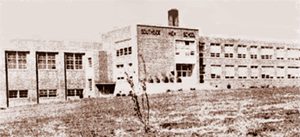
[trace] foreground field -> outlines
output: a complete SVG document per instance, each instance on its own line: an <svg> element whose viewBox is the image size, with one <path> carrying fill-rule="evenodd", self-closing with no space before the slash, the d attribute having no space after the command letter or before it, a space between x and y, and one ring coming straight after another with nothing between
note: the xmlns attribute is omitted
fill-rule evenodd
<svg viewBox="0 0 300 137"><path fill-rule="evenodd" d="M130 97L122 97L91 99L87 99L80 101L50 104L43 104L32 106L10 108L6 110L0 110L0 136L101 136L289 136L291 137L300 136L300 92L299 88L282 88L280 89L261 89L233 90L174 92L150 96L151 114L150 121L152 132L145 134L141 124L138 119L134 116L133 105Z"/></svg>

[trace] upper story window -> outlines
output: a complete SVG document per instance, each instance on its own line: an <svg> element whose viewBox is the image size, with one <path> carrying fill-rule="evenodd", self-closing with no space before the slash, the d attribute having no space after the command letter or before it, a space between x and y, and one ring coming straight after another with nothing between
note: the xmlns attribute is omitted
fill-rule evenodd
<svg viewBox="0 0 300 137"><path fill-rule="evenodd" d="M26 69L27 67L27 56L28 52L7 52L7 65L8 69Z"/></svg>
<svg viewBox="0 0 300 137"><path fill-rule="evenodd" d="M233 47L235 45L233 44L224 44L225 47Z"/></svg>
<svg viewBox="0 0 300 137"><path fill-rule="evenodd" d="M66 56L66 65L67 69L80 69L84 68L82 66L82 58L83 54L75 53L67 53Z"/></svg>
<svg viewBox="0 0 300 137"><path fill-rule="evenodd" d="M222 70L221 65L217 65L213 64L212 66L211 64L211 70L210 68L211 72L211 78L213 79L217 79L221 78Z"/></svg>
<svg viewBox="0 0 300 137"><path fill-rule="evenodd" d="M300 53L299 49L293 48L287 48L287 59L290 60L299 60L300 58Z"/></svg>
<svg viewBox="0 0 300 137"><path fill-rule="evenodd" d="M38 69L56 69L56 62L55 55L57 54L53 53L38 53Z"/></svg>
<svg viewBox="0 0 300 137"><path fill-rule="evenodd" d="M211 57L220 57L220 53L211 53Z"/></svg>
<svg viewBox="0 0 300 137"><path fill-rule="evenodd" d="M258 50L257 47L259 47L255 45L251 45L250 48L250 58L253 59L257 59L258 55L256 54L258 54Z"/></svg>
<svg viewBox="0 0 300 137"><path fill-rule="evenodd" d="M211 57L220 57L221 49L220 43L210 43L210 49Z"/></svg>
<svg viewBox="0 0 300 137"><path fill-rule="evenodd" d="M210 43L211 46L220 46L220 43Z"/></svg>
<svg viewBox="0 0 300 137"><path fill-rule="evenodd" d="M269 46L261 46L261 59L272 59L272 58L274 54L274 52L273 47Z"/></svg>
<svg viewBox="0 0 300 137"><path fill-rule="evenodd" d="M233 79L235 74L234 65L225 65L225 79Z"/></svg>
<svg viewBox="0 0 300 137"><path fill-rule="evenodd" d="M176 40L175 45L175 54L181 56L194 56L195 54L196 49L196 45L194 41L177 40Z"/></svg>
<svg viewBox="0 0 300 137"><path fill-rule="evenodd" d="M126 47L124 48L123 48L116 50L116 56L120 56L133 54L132 53L132 48L130 47Z"/></svg>
<svg viewBox="0 0 300 137"><path fill-rule="evenodd" d="M227 58L233 58L234 49L233 44L224 44L225 47L224 48L225 54L224 52L224 57Z"/></svg>
<svg viewBox="0 0 300 137"><path fill-rule="evenodd" d="M284 47L276 47L276 59L279 60L284 60L285 54L285 52Z"/></svg>
<svg viewBox="0 0 300 137"><path fill-rule="evenodd" d="M247 50L247 46L245 45L238 45L238 50L237 48L238 56L236 57L241 58L246 58Z"/></svg>

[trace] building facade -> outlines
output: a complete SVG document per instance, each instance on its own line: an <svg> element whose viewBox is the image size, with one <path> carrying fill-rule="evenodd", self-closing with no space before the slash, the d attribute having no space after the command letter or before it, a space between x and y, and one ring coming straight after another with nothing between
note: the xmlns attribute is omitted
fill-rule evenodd
<svg viewBox="0 0 300 137"><path fill-rule="evenodd" d="M225 38L216 38L199 35L199 29L179 27L178 10L169 10L168 22L169 26L160 26L136 24L113 30L102 35L101 43L93 42L78 42L60 41L19 39L3 41L0 47L0 106L5 107L65 100L116 95L127 95L133 92L140 93L143 84L146 83L146 90L149 94L170 91L213 89L231 89L246 88L299 86L300 80L300 44L281 43Z"/></svg>
<svg viewBox="0 0 300 137"><path fill-rule="evenodd" d="M53 41L20 39L19 39L8 41L5 45L1 46L1 69L0 73L1 77L1 106L16 106L20 105L42 103L52 101L59 101L80 98L98 96L97 88L94 85L100 81L99 59L101 46L101 43L81 42Z"/></svg>

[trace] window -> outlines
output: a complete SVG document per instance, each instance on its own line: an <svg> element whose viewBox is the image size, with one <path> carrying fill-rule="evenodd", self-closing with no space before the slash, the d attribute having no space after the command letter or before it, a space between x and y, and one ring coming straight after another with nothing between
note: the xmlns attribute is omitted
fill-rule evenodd
<svg viewBox="0 0 300 137"><path fill-rule="evenodd" d="M211 46L220 46L220 43L210 43Z"/></svg>
<svg viewBox="0 0 300 137"><path fill-rule="evenodd" d="M9 98L27 98L28 96L28 90L10 90L9 93Z"/></svg>
<svg viewBox="0 0 300 137"><path fill-rule="evenodd" d="M128 47L128 54L131 54L132 52L132 48L130 47Z"/></svg>
<svg viewBox="0 0 300 137"><path fill-rule="evenodd" d="M80 54L75 54L75 69L82 69L82 55Z"/></svg>
<svg viewBox="0 0 300 137"><path fill-rule="evenodd" d="M16 90L13 90L9 91L9 98L18 98L18 91Z"/></svg>
<svg viewBox="0 0 300 137"><path fill-rule="evenodd" d="M16 67L17 62L16 59L16 53L7 53L7 59L8 63L7 61L8 65L8 68L11 69L15 69Z"/></svg>
<svg viewBox="0 0 300 137"><path fill-rule="evenodd" d="M287 69L287 73L288 79L296 79L300 78L300 68L299 70L300 67L298 66L288 66Z"/></svg>
<svg viewBox="0 0 300 137"><path fill-rule="evenodd" d="M225 44L224 47L225 45L224 50L224 57L227 58L233 58L234 50L233 44Z"/></svg>
<svg viewBox="0 0 300 137"><path fill-rule="evenodd" d="M66 56L66 65L67 69L82 69L82 58L83 54L78 54L74 53L76 54L71 53L67 53Z"/></svg>
<svg viewBox="0 0 300 137"><path fill-rule="evenodd" d="M118 80L123 80L125 78L123 77L117 77Z"/></svg>
<svg viewBox="0 0 300 137"><path fill-rule="evenodd" d="M276 71L277 79L284 79L285 75L285 71L284 66L277 66Z"/></svg>
<svg viewBox="0 0 300 137"><path fill-rule="evenodd" d="M233 47L234 44L224 44L225 47Z"/></svg>
<svg viewBox="0 0 300 137"><path fill-rule="evenodd" d="M116 52L116 56L120 56L133 54L132 53L132 47L125 47L127 48L118 49Z"/></svg>
<svg viewBox="0 0 300 137"><path fill-rule="evenodd" d="M180 40L176 40L175 43L175 55L182 56L191 56L195 55L196 45L194 41L188 41Z"/></svg>
<svg viewBox="0 0 300 137"><path fill-rule="evenodd" d="M123 49L120 49L120 56L124 55L123 54Z"/></svg>
<svg viewBox="0 0 300 137"><path fill-rule="evenodd" d="M274 66L262 66L261 75L262 78L265 79L273 79L275 75L275 71Z"/></svg>
<svg viewBox="0 0 300 137"><path fill-rule="evenodd" d="M221 78L222 71L221 66L222 65L211 65L211 78L213 79L217 79Z"/></svg>
<svg viewBox="0 0 300 137"><path fill-rule="evenodd" d="M246 54L238 54L238 58L246 58Z"/></svg>
<svg viewBox="0 0 300 137"><path fill-rule="evenodd" d="M8 62L7 67L10 69L26 69L27 67L27 54L29 53L23 52L7 52L7 64Z"/></svg>
<svg viewBox="0 0 300 137"><path fill-rule="evenodd" d="M220 53L211 53L211 57L220 57Z"/></svg>
<svg viewBox="0 0 300 137"><path fill-rule="evenodd" d="M269 46L261 46L261 59L272 59L272 58L274 54L274 52L273 47Z"/></svg>
<svg viewBox="0 0 300 137"><path fill-rule="evenodd" d="M46 66L47 63L46 58L46 53L38 53L38 69L46 69L47 64Z"/></svg>
<svg viewBox="0 0 300 137"><path fill-rule="evenodd" d="M190 77L192 74L193 65L191 64L176 64L176 69L178 78L179 77Z"/></svg>
<svg viewBox="0 0 300 137"><path fill-rule="evenodd" d="M250 75L251 79L258 79L259 74L258 67L259 66L250 66Z"/></svg>
<svg viewBox="0 0 300 137"><path fill-rule="evenodd" d="M67 94L67 96L75 96L75 90L73 89L68 89Z"/></svg>
<svg viewBox="0 0 300 137"><path fill-rule="evenodd" d="M210 53L211 57L220 57L221 49L220 43L211 43L210 46Z"/></svg>
<svg viewBox="0 0 300 137"><path fill-rule="evenodd" d="M49 90L49 97L56 97L57 95L57 90L53 89L54 90Z"/></svg>
<svg viewBox="0 0 300 137"><path fill-rule="evenodd" d="M68 89L67 92L67 96L79 96L79 98L83 98L83 89Z"/></svg>
<svg viewBox="0 0 300 137"><path fill-rule="evenodd" d="M124 55L127 55L128 54L127 50L129 49L125 48L124 49Z"/></svg>
<svg viewBox="0 0 300 137"><path fill-rule="evenodd" d="M18 52L18 61L19 69L26 69L26 63L27 65L26 57L26 53L22 52Z"/></svg>
<svg viewBox="0 0 300 137"><path fill-rule="evenodd" d="M88 59L89 67L92 67L92 58L90 56Z"/></svg>
<svg viewBox="0 0 300 137"><path fill-rule="evenodd" d="M123 64L119 64L115 66L118 68L123 68L125 66Z"/></svg>
<svg viewBox="0 0 300 137"><path fill-rule="evenodd" d="M19 93L19 97L22 98L27 98L28 96L28 90L20 90Z"/></svg>
<svg viewBox="0 0 300 137"><path fill-rule="evenodd" d="M92 79L88 79L88 84L89 82L88 87L89 85L89 90L92 91Z"/></svg>
<svg viewBox="0 0 300 137"><path fill-rule="evenodd" d="M272 59L272 55L261 55L261 59Z"/></svg>
<svg viewBox="0 0 300 137"><path fill-rule="evenodd" d="M233 53L224 53L224 57L227 58L233 58Z"/></svg>
<svg viewBox="0 0 300 137"><path fill-rule="evenodd" d="M234 69L234 65L225 65L225 79L233 79L234 77L235 70Z"/></svg>
<svg viewBox="0 0 300 137"><path fill-rule="evenodd" d="M67 61L66 62L67 69L74 69L74 61L73 54L67 54L66 57Z"/></svg>
<svg viewBox="0 0 300 137"><path fill-rule="evenodd" d="M247 71L247 66L245 65L239 65L238 68L238 78L241 79L246 79L248 74Z"/></svg>
<svg viewBox="0 0 300 137"><path fill-rule="evenodd" d="M43 90L39 90L39 97L56 97L57 95L57 90L55 89L51 89L47 90L45 89L41 89Z"/></svg>
<svg viewBox="0 0 300 137"><path fill-rule="evenodd" d="M120 51L118 49L116 52L116 56L119 56L120 55Z"/></svg>
<svg viewBox="0 0 300 137"><path fill-rule="evenodd" d="M48 96L47 91L48 90L39 90L39 97L47 97Z"/></svg>
<svg viewBox="0 0 300 137"><path fill-rule="evenodd" d="M257 55L255 54L251 54L250 57L252 59L257 59Z"/></svg>
<svg viewBox="0 0 300 137"><path fill-rule="evenodd" d="M38 69L56 69L56 66L55 53L38 53Z"/></svg>
<svg viewBox="0 0 300 137"><path fill-rule="evenodd" d="M247 50L247 46L245 45L238 45L237 52L238 52L237 57L240 58L246 58Z"/></svg>
<svg viewBox="0 0 300 137"><path fill-rule="evenodd" d="M277 47L276 50L276 59L279 60L284 60L284 58L286 55L285 54L284 47Z"/></svg>
<svg viewBox="0 0 300 137"><path fill-rule="evenodd" d="M55 53L48 53L47 56L48 69L56 69L56 64Z"/></svg>

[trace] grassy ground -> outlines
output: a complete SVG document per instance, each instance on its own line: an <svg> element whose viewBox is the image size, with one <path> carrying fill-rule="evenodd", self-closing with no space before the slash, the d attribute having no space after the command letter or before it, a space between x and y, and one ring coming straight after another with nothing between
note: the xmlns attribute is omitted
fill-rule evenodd
<svg viewBox="0 0 300 137"><path fill-rule="evenodd" d="M38 105L22 107L10 108L6 110L0 110L0 136L101 136L289 136L291 137L300 136L300 92L299 88L283 88L279 89L258 89L236 90L204 91L175 92L153 95L150 96L151 114L150 123L153 132L145 134L142 125L134 115L133 104L130 97L100 98L96 99L86 99L79 101Z"/></svg>

